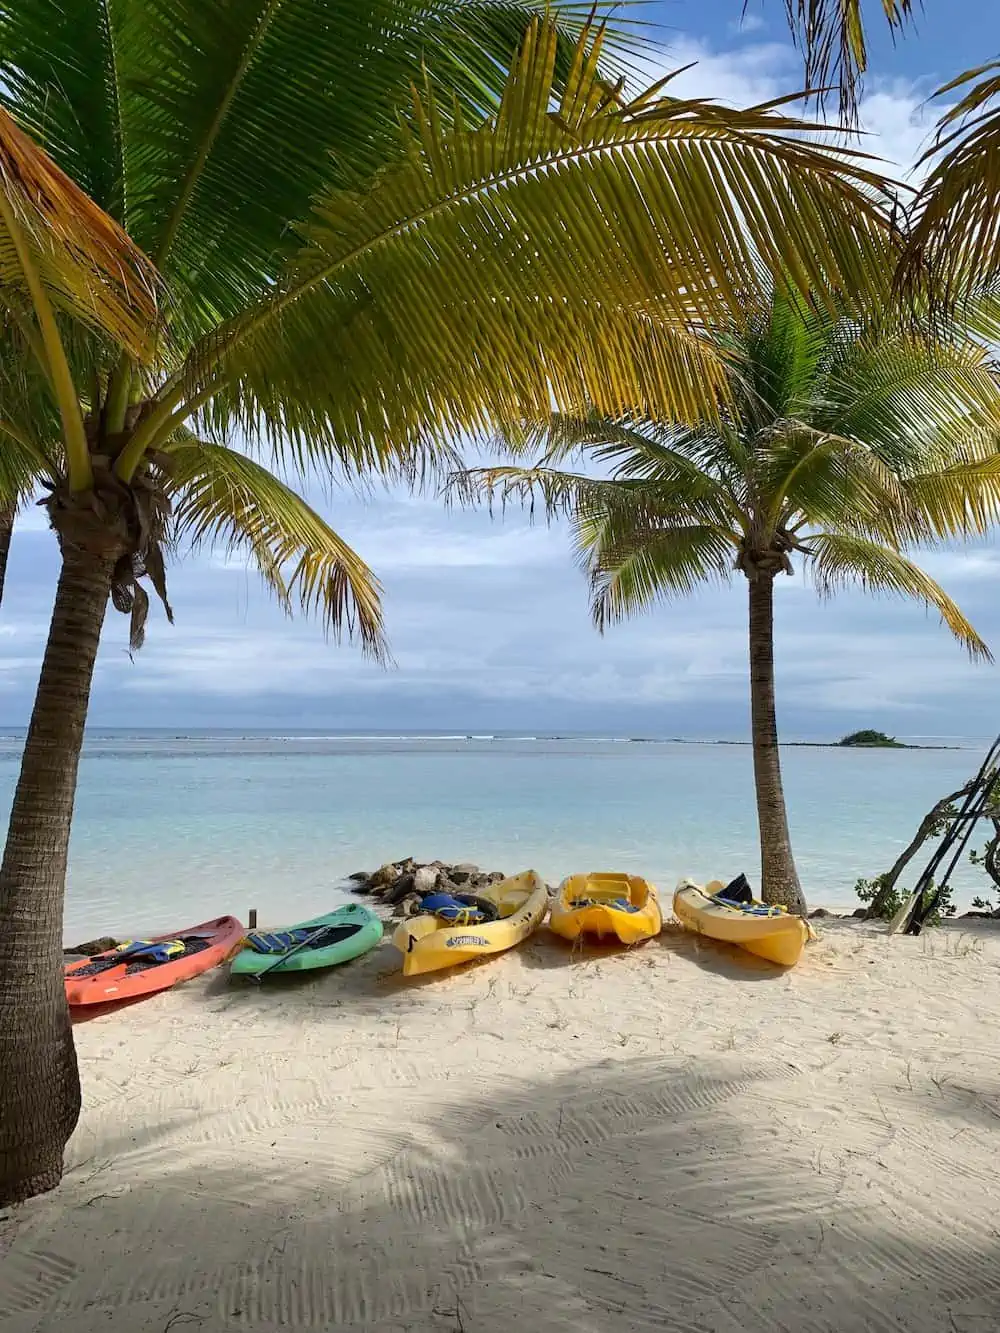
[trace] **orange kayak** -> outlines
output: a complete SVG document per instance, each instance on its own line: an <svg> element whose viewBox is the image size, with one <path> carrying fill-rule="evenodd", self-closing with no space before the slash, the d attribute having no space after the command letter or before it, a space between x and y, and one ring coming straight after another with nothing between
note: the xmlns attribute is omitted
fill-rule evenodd
<svg viewBox="0 0 1000 1333"><path fill-rule="evenodd" d="M233 916L226 916L170 934L128 944L89 959L69 964L64 971L67 1001L72 1006L109 1003L157 992L194 977L226 961L240 948L245 932L243 925Z"/></svg>

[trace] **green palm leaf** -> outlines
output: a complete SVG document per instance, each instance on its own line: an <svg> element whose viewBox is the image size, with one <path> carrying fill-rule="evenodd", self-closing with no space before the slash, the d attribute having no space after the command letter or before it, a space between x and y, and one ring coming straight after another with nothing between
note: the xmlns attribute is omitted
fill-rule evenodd
<svg viewBox="0 0 1000 1333"><path fill-rule="evenodd" d="M243 308L297 246L290 224L307 216L313 196L334 184L347 188L367 179L399 152L398 113L423 69L450 101L476 113L495 106L506 73L499 53L512 52L535 5L517 0L262 0L36 0L0 7L0 97L98 203L124 224L132 237L155 259L171 286L170 316L177 336L193 337ZM564 78L586 13L581 5L555 6L552 17L560 42L559 65Z"/></svg>
<svg viewBox="0 0 1000 1333"><path fill-rule="evenodd" d="M879 291L892 251L884 217L872 193L880 182L856 158L802 141L803 125L768 108L739 112L672 98L623 103L601 78L589 34L584 37L557 113L551 110L559 35L547 24L535 24L513 65L498 116L478 129L448 129L432 87L416 103L407 160L386 170L367 191L322 194L306 229L309 241L268 298L194 348L184 378L170 383L141 443L174 428L169 414L227 392L242 420L280 419L284 429L303 437L328 425L338 438L429 435L474 429L586 400L615 413L647 400L667 415L704 415L717 395L718 383L704 383L705 361L679 336L663 340L659 332L736 314L769 268L806 288ZM469 348L476 348L476 374L469 374ZM408 390L386 394L388 382Z"/></svg>
<svg viewBox="0 0 1000 1333"><path fill-rule="evenodd" d="M644 521L607 511L590 517L581 514L576 525L577 551L590 572L593 619L600 632L633 614L650 609L658 603L689 595L706 582L729 582L733 571L733 534L714 525L685 521Z"/></svg>
<svg viewBox="0 0 1000 1333"><path fill-rule="evenodd" d="M258 463L232 449L191 438L171 445L166 460L166 488L174 503L172 535L176 541L194 546L221 545L225 550L245 552L287 613L296 599L307 614L318 613L325 628L339 636L344 629L357 634L365 651L380 659L386 655L378 581L363 561L296 492Z"/></svg>
<svg viewBox="0 0 1000 1333"><path fill-rule="evenodd" d="M963 301L969 291L993 293L1000 273L1000 61L967 72L938 90L937 97L965 88L962 98L942 116L934 144L922 161L933 163L916 200L914 221L902 265L903 276L911 286L928 286L933 293L941 286L951 303Z"/></svg>

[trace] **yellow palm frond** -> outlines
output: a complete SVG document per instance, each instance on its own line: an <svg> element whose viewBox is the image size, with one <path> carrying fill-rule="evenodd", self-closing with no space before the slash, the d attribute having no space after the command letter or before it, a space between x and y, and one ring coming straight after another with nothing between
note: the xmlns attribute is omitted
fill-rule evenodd
<svg viewBox="0 0 1000 1333"><path fill-rule="evenodd" d="M148 355L155 330L157 285L153 266L112 219L93 203L16 124L7 113L0 109L0 283L6 305L18 298L29 308L35 299L33 284L37 281L53 305L92 325L141 359Z"/></svg>
<svg viewBox="0 0 1000 1333"><path fill-rule="evenodd" d="M808 543L813 552L811 570L821 595L830 595L841 587L858 586L868 593L916 599L939 612L944 623L974 659L993 660L990 650L956 604L933 579L902 554L878 543L860 537L843 534L820 533L809 536Z"/></svg>
<svg viewBox="0 0 1000 1333"><path fill-rule="evenodd" d="M259 464L235 450L193 439L172 443L165 467L167 488L174 504L173 536L197 546L218 543L228 550L245 551L287 613L296 599L306 613L319 613L325 628L338 636L344 631L356 633L365 651L379 659L386 656L379 583L365 563L296 492Z"/></svg>

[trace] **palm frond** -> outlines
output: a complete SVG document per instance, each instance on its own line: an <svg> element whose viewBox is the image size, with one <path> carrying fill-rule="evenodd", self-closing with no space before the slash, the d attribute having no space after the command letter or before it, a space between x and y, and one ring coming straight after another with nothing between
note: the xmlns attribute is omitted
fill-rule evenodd
<svg viewBox="0 0 1000 1333"><path fill-rule="evenodd" d="M750 305L735 330L720 329L715 336L731 357L743 434L752 434L756 429L767 428L777 419L794 419L814 410L816 387L829 354L840 312L827 310L800 294L777 286L766 302Z"/></svg>
<svg viewBox="0 0 1000 1333"><path fill-rule="evenodd" d="M939 97L965 87L961 99L942 116L934 143L921 162L933 162L916 199L913 224L901 264L902 279L911 287L944 294L949 304L961 303L969 291L991 290L1000 276L1000 60L967 72L936 92Z"/></svg>
<svg viewBox="0 0 1000 1333"><path fill-rule="evenodd" d="M995 432L986 437L971 441L951 464L907 477L903 484L909 501L925 519L931 535L937 537L983 533L1000 521L1000 453Z"/></svg>
<svg viewBox="0 0 1000 1333"><path fill-rule="evenodd" d="M60 419L47 377L35 357L18 324L7 314L0 312L0 508L15 507L34 492L41 477L55 479L59 474Z"/></svg>
<svg viewBox="0 0 1000 1333"><path fill-rule="evenodd" d="M572 514L582 505L599 503L602 497L612 501L621 491L620 483L543 466L528 468L505 466L466 469L454 473L449 480L446 494L449 499L468 505L485 504L491 513L498 509L502 512L511 504L519 504L526 507L532 519L539 504L545 519L552 520Z"/></svg>
<svg viewBox="0 0 1000 1333"><path fill-rule="evenodd" d="M42 298L102 332L142 359L150 352L150 338L155 323L157 285L153 267L122 230L85 195L15 123L6 112L0 110L0 287L8 309L18 304L32 316L41 316L39 306Z"/></svg>
<svg viewBox="0 0 1000 1333"><path fill-rule="evenodd" d="M797 44L802 48L805 57L806 87L823 98L832 85L838 90L840 116L846 123L856 122L861 79L867 69L868 59L862 0L784 0L788 19ZM881 8L893 34L901 32L917 11L915 0L881 0Z"/></svg>
<svg viewBox="0 0 1000 1333"><path fill-rule="evenodd" d="M228 551L245 551L286 612L296 599L307 614L318 613L327 631L356 633L365 651L379 659L386 656L379 583L365 563L297 493L251 458L225 447L190 438L173 442L167 456L165 482L174 504L173 539L196 546L219 544Z"/></svg>
<svg viewBox="0 0 1000 1333"><path fill-rule="evenodd" d="M614 482L643 483L645 493L660 496L663 503L697 505L714 510L718 515L739 521L740 460L731 456L730 447L738 444L722 423L699 428L664 427L647 418L627 417L612 419L593 412L581 417L556 413L532 430L520 426L514 442L518 452L531 440L544 450L537 467L547 469L575 455L584 457Z"/></svg>
<svg viewBox="0 0 1000 1333"><path fill-rule="evenodd" d="M968 439L985 432L1000 434L1000 383L993 357L977 343L962 337L914 335L877 327L842 341L831 360L819 394L814 397L813 422L821 429L828 424L842 434L866 441L887 463L905 473L930 464L937 458L949 459Z"/></svg>
<svg viewBox="0 0 1000 1333"><path fill-rule="evenodd" d="M124 224L124 173L121 94L128 81L127 62L135 48L121 30L141 23L145 6L106 0L31 0L30 4L6 3L0 6L0 103L92 200L119 223Z"/></svg>
<svg viewBox="0 0 1000 1333"><path fill-rule="evenodd" d="M928 538L932 531L919 506L910 497L899 476L866 441L819 430L801 422L775 422L767 448L757 451L755 476L761 496L767 496L767 526L771 531L805 522L806 526L829 526L899 544Z"/></svg>
<svg viewBox="0 0 1000 1333"><path fill-rule="evenodd" d="M650 521L634 513L613 509L577 516L574 528L578 560L589 571L592 595L591 608L596 627L602 634L608 626L665 601L689 595L699 586L712 581L725 582L732 577L735 549L734 535L717 526L689 521Z"/></svg>
<svg viewBox="0 0 1000 1333"><path fill-rule="evenodd" d="M19 509L36 493L40 477L52 473L43 461L44 457L37 442L27 433L21 430L11 419L0 414L0 511L8 512Z"/></svg>
<svg viewBox="0 0 1000 1333"><path fill-rule="evenodd" d="M401 153L397 117L424 68L445 97L443 113L450 117L454 101L471 114L495 110L512 53L531 14L542 8L525 0L216 0L144 0L140 3L110 3L106 0L33 0L0 6L0 97L100 205L117 217L162 270L171 288L169 312L175 337L183 341L202 334L252 301L298 246L291 225L307 216L312 196L333 185L352 189ZM565 80L585 11L583 5L554 6L551 19L559 35L558 71ZM608 50L623 59L629 46L627 23L609 37Z"/></svg>
<svg viewBox="0 0 1000 1333"><path fill-rule="evenodd" d="M871 293L882 288L892 246L882 209L873 196L881 182L856 156L803 141L804 125L769 108L734 113L698 100L624 104L601 79L590 34L584 37L558 112L551 112L558 37L549 23L533 24L510 74L497 118L477 129L444 128L432 88L417 100L407 161L386 171L370 191L321 195L307 230L309 243L268 298L194 349L185 384L171 383L152 433L163 428L165 412L223 391L236 394L244 421L267 417L289 433L305 435L327 422L337 435L402 438L476 428L588 402L618 414L642 401L665 416L701 414L716 391L703 384L704 358L662 343L657 325L730 316L742 309L748 292L766 287L765 268L805 287ZM658 302L655 319L642 315L652 297Z"/></svg>
<svg viewBox="0 0 1000 1333"><path fill-rule="evenodd" d="M949 630L974 658L993 660L990 650L956 604L933 579L902 554L876 542L845 534L822 533L810 535L809 542L814 554L811 569L820 593L827 596L844 587L858 586L868 593L915 599L938 611Z"/></svg>

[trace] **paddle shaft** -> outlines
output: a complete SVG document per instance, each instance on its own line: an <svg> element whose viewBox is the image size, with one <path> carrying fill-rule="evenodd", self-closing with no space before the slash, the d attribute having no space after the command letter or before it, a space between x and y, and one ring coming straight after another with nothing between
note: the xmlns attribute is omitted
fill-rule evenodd
<svg viewBox="0 0 1000 1333"><path fill-rule="evenodd" d="M265 976L270 972L279 967L295 954L308 947L328 931L329 925L325 924L314 932L290 950L284 953L272 964L259 973L251 975L250 980L256 984L260 984Z"/></svg>

